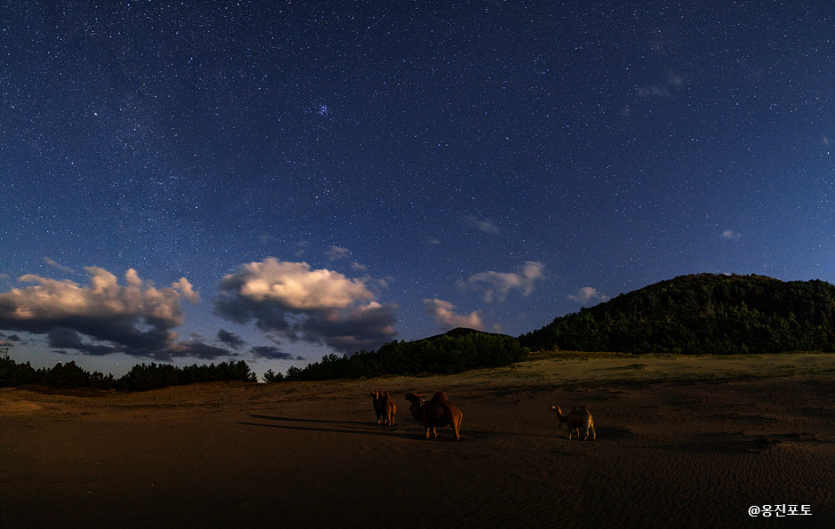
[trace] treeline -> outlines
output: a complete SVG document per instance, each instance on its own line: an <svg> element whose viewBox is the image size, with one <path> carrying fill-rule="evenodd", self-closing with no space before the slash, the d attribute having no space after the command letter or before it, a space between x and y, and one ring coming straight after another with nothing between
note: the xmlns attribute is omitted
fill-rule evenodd
<svg viewBox="0 0 835 529"><path fill-rule="evenodd" d="M764 276L700 274L676 277L615 298L600 305L558 318L545 327L519 337L521 344L533 350L552 349L587 351L610 351L634 353L658 352L724 354L733 353L773 353L792 350L835 351L835 286L820 280L785 282Z"/></svg>
<svg viewBox="0 0 835 529"><path fill-rule="evenodd" d="M460 329L451 333L423 340L407 342L391 342L372 352L362 351L351 356L326 355L321 361L312 363L303 368L290 367L286 374L269 371L264 375L265 382L326 380L330 379L370 377L391 374L448 374L461 372L469 369L504 366L522 360L526 351L514 337ZM181 367L168 364L137 364L125 375L119 378L97 372L90 373L76 365L74 361L47 368L34 369L29 363L19 364L11 359L0 359L0 387L14 387L28 385L39 385L64 389L87 388L141 391L200 382L223 381L256 382L257 378L244 361Z"/></svg>
<svg viewBox="0 0 835 529"><path fill-rule="evenodd" d="M26 385L39 385L64 389L91 388L104 390L109 389L139 391L158 389L169 386L182 385L200 382L225 381L237 381L256 382L256 376L244 361L205 365L195 365L183 367L156 363L136 365L124 376L116 379L112 374L104 375L99 372L90 373L76 365L74 361L56 365L51 368L34 369L28 362L21 364L17 363L12 359L0 358L0 387L16 387Z"/></svg>
<svg viewBox="0 0 835 529"><path fill-rule="evenodd" d="M460 335L461 330L457 328L455 335L449 334L418 341L396 341L383 345L379 350L370 352L362 351L351 356L326 355L321 361L310 364L303 368L291 367L285 375L268 372L264 377L267 382L277 382L287 380L303 380L307 381L346 378L372 377L384 375L448 374L457 373L470 369L505 366L522 360L526 352L513 337L474 331Z"/></svg>

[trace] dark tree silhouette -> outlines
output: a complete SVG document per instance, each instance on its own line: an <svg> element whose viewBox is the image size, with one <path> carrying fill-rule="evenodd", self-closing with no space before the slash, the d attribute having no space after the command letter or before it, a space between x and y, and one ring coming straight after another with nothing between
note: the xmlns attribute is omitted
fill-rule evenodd
<svg viewBox="0 0 835 529"><path fill-rule="evenodd" d="M587 351L699 353L771 353L796 350L835 351L835 286L820 280L785 282L764 276L699 274L683 276L657 283L627 294L622 294L603 304L555 319L551 324L520 337L521 344L533 350L556 349Z"/></svg>

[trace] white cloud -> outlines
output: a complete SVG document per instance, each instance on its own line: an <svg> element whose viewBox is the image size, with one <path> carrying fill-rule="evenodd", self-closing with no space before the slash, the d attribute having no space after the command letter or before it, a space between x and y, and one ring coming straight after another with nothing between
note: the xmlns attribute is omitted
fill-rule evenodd
<svg viewBox="0 0 835 529"><path fill-rule="evenodd" d="M362 280L348 278L337 272L325 269L312 270L307 263L282 262L274 258L269 258L262 262L254 262L242 265L236 273L225 276L220 283L220 289L255 302L269 302L287 310L300 310L341 309L363 300L371 300L375 297Z"/></svg>
<svg viewBox="0 0 835 529"><path fill-rule="evenodd" d="M473 216L465 216L464 221L474 227L488 234L497 235L499 231L498 227L490 220L483 220Z"/></svg>
<svg viewBox="0 0 835 529"><path fill-rule="evenodd" d="M182 296L193 304L199 303L199 293L194 291L193 287L187 279L184 277L172 284L172 288L180 293Z"/></svg>
<svg viewBox="0 0 835 529"><path fill-rule="evenodd" d="M133 269L129 269L125 275L128 286L120 286L115 275L100 267L84 267L91 276L91 286L83 287L70 280L55 280L30 274L20 277L18 281L38 284L21 289L12 288L10 292L0 294L0 307L8 310L0 312L1 317L19 321L60 319L70 317L145 317L170 322L173 326L182 324L182 312L178 303L182 296L194 300L197 295L186 278L182 278L170 288L157 289L149 282L144 282Z"/></svg>
<svg viewBox="0 0 835 529"><path fill-rule="evenodd" d="M568 299L584 305L589 304L596 304L602 302L607 301L609 298L592 287L582 287L573 295L566 296Z"/></svg>
<svg viewBox="0 0 835 529"><path fill-rule="evenodd" d="M349 257L351 255L351 251L349 249L336 246L332 246L326 251L326 256L329 261L332 261L340 259Z"/></svg>
<svg viewBox="0 0 835 529"><path fill-rule="evenodd" d="M741 238L741 233L730 230L724 230L721 235L723 239L731 240L735 240Z"/></svg>
<svg viewBox="0 0 835 529"><path fill-rule="evenodd" d="M388 289L395 281L394 277L389 276L385 276L376 280L375 284L382 289Z"/></svg>
<svg viewBox="0 0 835 529"><path fill-rule="evenodd" d="M542 262L527 261L519 272L504 273L489 271L476 274L464 281L458 282L461 288L483 291L484 302L491 303L495 301L502 303L511 290L519 290L525 297L534 291L536 281L544 277L545 266Z"/></svg>
<svg viewBox="0 0 835 529"><path fill-rule="evenodd" d="M62 271L74 274L77 272L71 268L65 266L58 263L50 258L45 256L44 261L49 265L53 267Z"/></svg>
<svg viewBox="0 0 835 529"><path fill-rule="evenodd" d="M469 328L479 330L484 330L484 324L480 316L478 310L466 315L457 314L454 312L455 306L448 302L437 299L424 299L424 306L426 311L444 330L448 330L459 327Z"/></svg>
<svg viewBox="0 0 835 529"><path fill-rule="evenodd" d="M167 288L156 288L151 281L143 281L132 268L125 273L126 286L120 285L115 275L100 267L84 267L90 276L90 286L82 286L70 280L56 280L31 274L20 277L18 281L36 284L23 288L14 288L0 295L0 328L48 335L52 347L73 348L85 353L99 355L120 352L163 359L197 352L199 356L211 355L218 356L229 351L191 348L174 344L178 334L170 330L183 324L184 314L180 304L182 298L197 303L199 296L187 279L182 278ZM84 342L82 334L98 341L107 341L114 345L97 345Z"/></svg>
<svg viewBox="0 0 835 529"><path fill-rule="evenodd" d="M314 270L306 263L283 262L273 257L263 261L241 265L237 271L224 277L219 284L220 294L215 300L215 312L228 320L243 324L252 321L261 329L290 339L328 345L340 351L350 353L362 348L373 348L391 340L397 334L393 327L398 306L391 304L383 305L375 301L375 296L365 283L371 279L351 279L335 271L324 269Z"/></svg>

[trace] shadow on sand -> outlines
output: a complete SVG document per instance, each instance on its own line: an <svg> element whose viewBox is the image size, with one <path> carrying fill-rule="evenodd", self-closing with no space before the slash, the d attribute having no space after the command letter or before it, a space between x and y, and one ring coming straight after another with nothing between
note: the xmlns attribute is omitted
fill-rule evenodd
<svg viewBox="0 0 835 529"><path fill-rule="evenodd" d="M290 430L384 436L415 440L425 440L423 425L416 421L410 421L398 422L392 427L377 425L373 422L360 422L354 421L296 418L262 415L250 415L251 418L269 421L271 423L251 422L240 421L241 425ZM462 429L461 440L468 439L481 441L511 437L548 438L560 438L560 435L550 431L542 433L511 431L504 431L476 428ZM608 438L618 438L630 435L629 429L610 428L604 429ZM451 428L445 427L438 427L437 431L438 435L437 440L449 440L453 441ZM567 436L567 429L562 429L560 433Z"/></svg>
<svg viewBox="0 0 835 529"><path fill-rule="evenodd" d="M416 439L415 432L408 432L400 430L401 424L396 424L392 427L377 425L372 422L357 422L337 420L324 420L258 415L250 415L254 419L260 419L274 422L270 424L240 421L238 424L268 428L275 428L279 429L337 433L344 433L393 437L398 437L406 439Z"/></svg>

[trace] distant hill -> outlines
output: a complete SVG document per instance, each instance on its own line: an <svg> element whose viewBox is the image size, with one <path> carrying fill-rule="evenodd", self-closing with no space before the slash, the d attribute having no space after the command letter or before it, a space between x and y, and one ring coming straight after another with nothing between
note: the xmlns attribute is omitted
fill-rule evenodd
<svg viewBox="0 0 835 529"><path fill-rule="evenodd" d="M421 340L419 341L428 340L433 340L445 337L457 338L473 334L482 334L501 337L507 337L507 335L496 333L491 333L470 328L462 327L457 327L442 334L436 335Z"/></svg>
<svg viewBox="0 0 835 529"><path fill-rule="evenodd" d="M682 276L654 284L576 313L557 318L549 325L520 337L521 345L532 350L555 349L587 351L706 353L770 353L796 350L835 351L835 286L821 280L784 282L767 276L701 274Z"/></svg>
<svg viewBox="0 0 835 529"><path fill-rule="evenodd" d="M383 345L376 351L361 351L352 355L338 356L334 354L326 355L319 361L311 363L303 368L290 367L285 377L272 375L268 381L295 380L324 380L328 379L368 377L387 375L416 375L424 373L448 374L461 372L470 369L506 366L523 359L526 352L515 337L499 334L489 333L466 328L456 328L446 333L415 341L394 341Z"/></svg>

